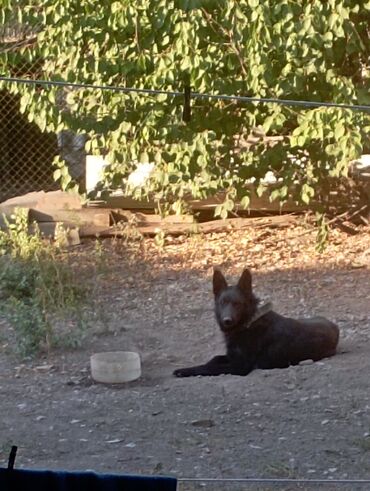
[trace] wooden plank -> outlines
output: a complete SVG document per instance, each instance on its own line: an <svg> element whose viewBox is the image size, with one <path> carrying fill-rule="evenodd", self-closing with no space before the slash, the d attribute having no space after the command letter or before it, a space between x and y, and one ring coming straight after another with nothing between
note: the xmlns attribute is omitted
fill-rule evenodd
<svg viewBox="0 0 370 491"><path fill-rule="evenodd" d="M111 223L110 220L111 214L109 209L99 208L85 208L73 210L61 209L40 210L30 208L29 220L31 221L35 220L39 223L44 222L65 222L76 226L80 226L88 224L109 227Z"/></svg>
<svg viewBox="0 0 370 491"><path fill-rule="evenodd" d="M249 228L284 227L290 226L296 222L297 217L293 215L280 215L276 216L257 218L238 218L222 220L215 220L196 224L178 223L150 223L135 227L137 231L146 236L153 236L162 230L165 234L174 236L192 233L217 233L235 230L241 230ZM102 237L118 237L127 235L127 230L118 226L113 226L107 229L97 226L87 226L79 232L81 237L93 236Z"/></svg>
<svg viewBox="0 0 370 491"><path fill-rule="evenodd" d="M302 211L307 209L307 207L301 205L297 205L293 200L289 200L282 205L277 201L270 202L268 193L265 193L260 197L256 195L253 185L246 185L246 188L249 188L251 192L251 199L248 209L252 211L258 211L281 212L289 213ZM139 209L144 210L154 210L156 205L154 201L140 201L121 195L115 195L107 198L105 205L112 208L128 209L135 210ZM219 192L214 196L201 200L196 200L189 197L185 199L189 206L193 211L213 209L224 201L226 193L224 192ZM277 184L270 184L268 186L270 190L275 188ZM236 210L241 209L237 202L236 206Z"/></svg>
<svg viewBox="0 0 370 491"><path fill-rule="evenodd" d="M194 217L191 215L171 215L164 217L159 216L161 215L150 213L132 212L128 210L114 209L116 210L110 210L113 218L113 223L116 223L120 221L124 221L134 223L138 225L143 225L153 223L185 223L189 224L194 222Z"/></svg>
<svg viewBox="0 0 370 491"><path fill-rule="evenodd" d="M0 204L0 227L4 227L5 223L3 217L3 213L8 217L13 214L16 208L32 209L32 214L29 210L29 221L35 220L36 209L40 217L44 214L44 221L60 221L60 218L56 216L56 220L49 217L59 209L68 214L68 210L72 210L78 212L82 209L81 198L79 195L58 191L49 192L39 191L12 198ZM105 221L99 223L109 226L109 222Z"/></svg>
<svg viewBox="0 0 370 491"><path fill-rule="evenodd" d="M95 231L102 231L109 230L113 227L108 227L104 226L91 224L92 223L82 225L79 227L73 223L61 222L39 222L37 224L42 234L47 237L55 239L57 236L57 231L58 227L66 231L75 230L77 231L80 237L92 236L95 235ZM30 225L30 230L33 231L33 225Z"/></svg>
<svg viewBox="0 0 370 491"><path fill-rule="evenodd" d="M155 203L152 201L146 201L148 200L143 201L135 200L131 198L120 195L115 195L107 198L107 199L104 203L104 205L110 208L133 209L133 210L137 209L146 210L153 210L155 207Z"/></svg>
<svg viewBox="0 0 370 491"><path fill-rule="evenodd" d="M0 205L14 208L16 207L31 208L40 210L61 209L81 209L82 207L81 197L75 193L69 193L61 191L55 191L47 192L42 191L38 192L34 192L12 198L7 200Z"/></svg>

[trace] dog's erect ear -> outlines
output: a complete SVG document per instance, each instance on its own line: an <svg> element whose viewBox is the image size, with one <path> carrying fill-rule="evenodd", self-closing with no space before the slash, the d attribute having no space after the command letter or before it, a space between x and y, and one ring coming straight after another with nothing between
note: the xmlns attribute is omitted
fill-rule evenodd
<svg viewBox="0 0 370 491"><path fill-rule="evenodd" d="M219 269L214 269L213 278L213 292L215 296L217 296L228 286L225 278Z"/></svg>
<svg viewBox="0 0 370 491"><path fill-rule="evenodd" d="M242 274L239 280L237 285L240 290L247 295L250 295L252 292L252 278L251 273L249 269L245 269Z"/></svg>

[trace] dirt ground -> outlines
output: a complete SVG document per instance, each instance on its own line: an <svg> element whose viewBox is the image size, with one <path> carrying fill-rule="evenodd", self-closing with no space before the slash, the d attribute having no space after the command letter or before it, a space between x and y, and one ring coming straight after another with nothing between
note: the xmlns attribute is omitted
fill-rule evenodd
<svg viewBox="0 0 370 491"><path fill-rule="evenodd" d="M2 351L0 361L0 465L6 465L11 444L19 446L16 464L20 467L173 475L179 478L240 478L244 477L326 479L370 479L370 238L368 229L353 237L334 230L329 247L321 256L315 252L315 234L303 223L292 228L255 230L167 240L161 251L149 238L131 246L122 241L107 240L98 245L91 239L70 253L83 274L89 274L94 298L93 323L80 350L58 350L45 358L24 362ZM315 363L279 370L256 370L246 377L227 376L179 379L171 375L175 368L206 361L214 355L223 353L223 342L214 319L211 279L213 265L221 266L228 279L235 281L245 266L252 268L255 291L260 298L272 300L276 311L291 316L324 315L338 323L341 335L338 356ZM94 383L90 378L89 357L94 351L138 350L142 361L142 376L138 381L117 386ZM246 487L234 483L229 486L181 483L181 489L270 489L266 484ZM298 489L287 485L277 489ZM329 489L345 489L335 485Z"/></svg>

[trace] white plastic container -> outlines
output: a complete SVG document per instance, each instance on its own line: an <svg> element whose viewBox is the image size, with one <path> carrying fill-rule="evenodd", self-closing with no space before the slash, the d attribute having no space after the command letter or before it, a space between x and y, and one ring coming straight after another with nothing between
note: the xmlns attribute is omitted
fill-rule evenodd
<svg viewBox="0 0 370 491"><path fill-rule="evenodd" d="M98 382L107 383L123 383L132 381L138 379L141 375L141 366L139 353L133 352L115 351L117 352L103 352L93 354L90 359L91 373L93 379Z"/></svg>

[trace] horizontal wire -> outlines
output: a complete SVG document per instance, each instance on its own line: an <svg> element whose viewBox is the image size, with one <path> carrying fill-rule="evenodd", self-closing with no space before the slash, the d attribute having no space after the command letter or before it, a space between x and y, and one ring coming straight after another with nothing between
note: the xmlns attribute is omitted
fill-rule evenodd
<svg viewBox="0 0 370 491"><path fill-rule="evenodd" d="M255 102L260 103L273 103L283 105L311 107L331 107L370 112L370 105L361 105L337 103L325 102L305 101L284 99L264 98L232 95L218 94L207 94L191 92L191 98L205 99L238 101L251 103ZM0 77L0 81L35 85L58 86L63 86L75 88L83 88L99 90L106 90L127 93L139 93L151 95L164 95L176 97L184 96L184 92L152 89L120 87L116 86L87 84L58 81L34 80L10 77Z"/></svg>
<svg viewBox="0 0 370 491"><path fill-rule="evenodd" d="M11 82L35 85L66 86L76 88L86 88L100 90L104 90L129 93L131 92L136 93L152 94L159 95L179 96L183 96L183 92L138 88L131 88L114 86L106 85L101 85L81 83L76 83L60 81L56 81L36 80L26 79L7 77L0 77L0 81Z"/></svg>
<svg viewBox="0 0 370 491"><path fill-rule="evenodd" d="M287 484L291 483L298 484L370 484L370 479L302 479L280 478L211 478L178 478L177 481L180 482L190 482L231 483L235 482L246 483L254 483Z"/></svg>

